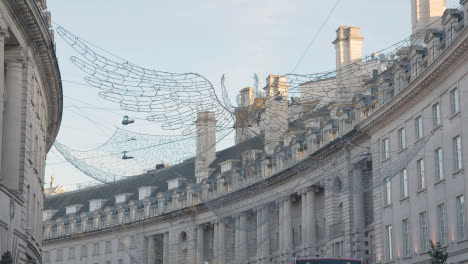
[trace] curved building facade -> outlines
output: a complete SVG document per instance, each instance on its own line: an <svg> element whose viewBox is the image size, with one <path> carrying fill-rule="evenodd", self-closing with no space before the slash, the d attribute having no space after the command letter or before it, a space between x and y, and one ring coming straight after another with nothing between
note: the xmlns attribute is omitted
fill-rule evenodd
<svg viewBox="0 0 468 264"><path fill-rule="evenodd" d="M159 169L121 181L53 196L46 198L44 215L45 263L223 263L293 263L294 258L309 257L361 258L366 263L429 263L429 241L440 242L447 250L450 263L467 263L468 255L467 207L468 179L464 152L468 150L467 127L468 107L465 103L468 90L468 56L467 1L461 0L461 9L445 9L443 0L413 1L413 28L417 29L409 46L400 48L395 54L366 60L360 59L363 40L357 27L339 27L334 43L337 57L337 75L301 84L301 95L325 99L317 115L303 115L311 104L301 104L301 98L289 99L286 78L274 75L268 76L264 97L254 98L252 88L242 89L237 116L251 117L253 122L239 122L234 126L239 134L248 126L253 136L237 135L235 147L219 151L210 143L214 136L214 127L217 121L209 112L200 113L197 124L203 132L197 136L199 155L176 166ZM284 135L298 124L307 124L307 132L293 137L275 138L279 130ZM362 79L353 83L347 74L361 72ZM277 116L278 123L269 123L261 116ZM316 87L334 87L332 95ZM249 115L249 108L257 108L259 115Z"/></svg>
<svg viewBox="0 0 468 264"><path fill-rule="evenodd" d="M62 90L60 74L56 56L52 30L50 12L46 11L45 1L26 0L26 1L6 0L0 2L0 94L1 98L0 103L0 204L0 251L2 263L42 263L42 226L41 222L43 203L44 173L46 156L58 132L62 114Z"/></svg>

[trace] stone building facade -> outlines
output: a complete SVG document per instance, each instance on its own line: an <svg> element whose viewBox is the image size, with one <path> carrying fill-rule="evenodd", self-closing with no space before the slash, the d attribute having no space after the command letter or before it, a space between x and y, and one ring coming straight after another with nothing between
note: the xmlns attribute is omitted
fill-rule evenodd
<svg viewBox="0 0 468 264"><path fill-rule="evenodd" d="M268 76L264 97L255 98L251 88L241 90L241 103L236 112L236 146L217 152L213 145L215 120L209 112L200 113L197 122L199 152L197 156L178 165L153 171L118 182L53 196L46 199L44 215L45 261L51 263L290 263L297 257L341 257L363 259L365 263L429 263L428 246L430 240L439 242L447 248L450 263L468 263L467 198L468 178L464 171L465 164L464 153L468 147L468 141L464 133L468 109L464 102L468 89L468 32L465 19L468 14L468 1L462 0L460 9L445 9L444 0L412 1L414 36L409 47L401 47L394 56L360 60L363 39L358 28L339 27L334 43L337 56L337 75L301 84L302 96L321 98L320 115L309 115L299 123L307 125L307 133L279 138L274 136L290 131L310 106L299 99L288 99L288 85L285 77L273 75ZM268 123L264 116L277 116L276 123ZM335 92L331 95L320 88L325 86ZM247 129L250 137L238 134ZM352 82L353 76L362 76L358 81Z"/></svg>
<svg viewBox="0 0 468 264"><path fill-rule="evenodd" d="M23 1L5 0L0 2L0 156L0 226L0 252L3 263L42 263L42 218L44 174L46 156L59 129L62 113L62 89L59 69L55 53L55 47L50 22L50 12L46 11L45 1Z"/></svg>

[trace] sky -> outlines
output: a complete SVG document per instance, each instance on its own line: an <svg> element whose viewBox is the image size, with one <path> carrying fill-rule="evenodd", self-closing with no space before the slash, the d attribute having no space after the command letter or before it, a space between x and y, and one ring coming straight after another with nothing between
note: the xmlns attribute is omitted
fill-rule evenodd
<svg viewBox="0 0 468 264"><path fill-rule="evenodd" d="M294 73L312 73L335 69L335 52L332 42L336 36L336 29L340 26L361 26L361 33L364 38L363 55L369 55L411 35L410 0L341 0L336 9L315 40L311 41L335 4L335 0L320 1L314 0L175 0L171 1L151 0L48 0L48 6L54 26L60 25L84 39L131 62L146 68L177 73L195 72L211 80L220 95L220 78L225 73L227 77L226 85L231 99L234 103L239 89L255 84L252 75L257 72L264 80L268 74L283 74L292 72L309 45L313 43ZM70 56L77 54L56 34L57 54L63 81L64 107L61 127L57 139L60 143L75 149L90 149L105 142L121 124L123 114L143 118L139 113L130 113L119 110L119 106L101 99L96 88L79 85L71 82L83 83L83 75L70 61ZM46 184L50 183L50 176L54 176L57 185L62 185L71 190L91 184L96 182L67 163L53 147L48 155L46 169ZM133 131L152 134L165 134L170 132L161 130L158 124L138 119L136 123L126 128ZM458 7L458 0L447 0L447 7ZM227 146L233 143L233 134L221 146Z"/></svg>

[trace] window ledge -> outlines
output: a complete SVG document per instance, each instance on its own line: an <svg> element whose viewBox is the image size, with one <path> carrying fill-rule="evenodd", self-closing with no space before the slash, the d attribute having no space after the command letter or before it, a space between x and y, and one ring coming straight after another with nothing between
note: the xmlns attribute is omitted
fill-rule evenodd
<svg viewBox="0 0 468 264"><path fill-rule="evenodd" d="M423 140L424 139L424 135L423 137L419 138L415 141L415 145L416 144Z"/></svg>
<svg viewBox="0 0 468 264"><path fill-rule="evenodd" d="M452 175L456 176L456 175L461 173L465 170L462 168L457 170L453 172L452 171Z"/></svg>
<svg viewBox="0 0 468 264"><path fill-rule="evenodd" d="M464 240L460 240L455 243L459 244L464 243L464 242L468 242L468 239L462 239Z"/></svg>
<svg viewBox="0 0 468 264"><path fill-rule="evenodd" d="M457 112L456 112L450 115L449 118L451 120L457 116L461 115L460 114L460 111L459 111Z"/></svg>
<svg viewBox="0 0 468 264"><path fill-rule="evenodd" d="M433 131L434 131L438 130L442 128L442 125L440 124L438 125L433 127Z"/></svg>
<svg viewBox="0 0 468 264"><path fill-rule="evenodd" d="M392 203L385 205L384 208L391 208L392 207Z"/></svg>
<svg viewBox="0 0 468 264"><path fill-rule="evenodd" d="M403 260L407 260L413 258L411 257L413 256L410 255L402 257Z"/></svg>
<svg viewBox="0 0 468 264"><path fill-rule="evenodd" d="M406 151L407 149L407 147L403 147L405 148L399 149L397 153L399 154Z"/></svg>
<svg viewBox="0 0 468 264"><path fill-rule="evenodd" d="M409 196L404 197L400 198L400 202L403 202L409 200Z"/></svg>
<svg viewBox="0 0 468 264"><path fill-rule="evenodd" d="M440 179L435 182L434 185L438 185L442 183L445 183L445 178L441 179Z"/></svg>
<svg viewBox="0 0 468 264"><path fill-rule="evenodd" d="M417 194L419 194L425 192L426 192L427 189L425 188L423 188L419 190L418 189Z"/></svg>
<svg viewBox="0 0 468 264"><path fill-rule="evenodd" d="M386 162L392 159L390 158L392 157L387 157L389 158L385 158L385 159L380 162L382 163Z"/></svg>

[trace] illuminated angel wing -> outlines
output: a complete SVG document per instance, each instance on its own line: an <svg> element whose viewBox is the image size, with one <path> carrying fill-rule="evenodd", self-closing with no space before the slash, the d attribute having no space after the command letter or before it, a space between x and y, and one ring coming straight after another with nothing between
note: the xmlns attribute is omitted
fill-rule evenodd
<svg viewBox="0 0 468 264"><path fill-rule="evenodd" d="M173 73L153 70L138 66L122 59L111 59L94 51L99 48L92 49L93 46L62 27L58 27L57 32L80 56L71 58L72 63L86 74L85 81L90 85L100 89L100 96L105 99L120 104L121 109L125 110L148 113L147 120L162 123L162 129L175 130L181 129L187 135L195 132L195 123L197 112L211 111L215 113L217 121L217 132L222 131L232 127L233 115L229 108L223 105L217 96L212 83L202 76L195 73Z"/></svg>

